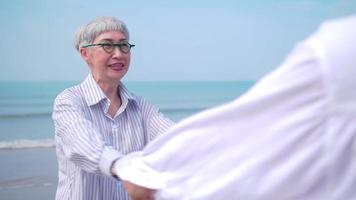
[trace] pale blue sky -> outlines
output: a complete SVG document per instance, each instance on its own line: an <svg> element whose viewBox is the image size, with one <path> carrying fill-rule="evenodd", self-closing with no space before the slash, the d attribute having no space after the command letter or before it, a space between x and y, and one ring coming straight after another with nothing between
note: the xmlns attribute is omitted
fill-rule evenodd
<svg viewBox="0 0 356 200"><path fill-rule="evenodd" d="M137 45L133 50L131 68L125 79L133 81L188 80L256 80L279 65L288 52L292 49L296 42L304 38L315 30L319 23L327 19L356 13L356 0L341 0L337 1L327 0L259 0L194 0L152 0L148 1L140 0L129 0L125 1L113 0L80 0L76 1L68 0L49 1L45 0L12 0L0 2L0 33L2 40L0 44L0 81L7 80L82 80L88 72L87 67L73 47L73 34L77 27L100 15L113 15L126 22L131 33L131 42Z"/></svg>

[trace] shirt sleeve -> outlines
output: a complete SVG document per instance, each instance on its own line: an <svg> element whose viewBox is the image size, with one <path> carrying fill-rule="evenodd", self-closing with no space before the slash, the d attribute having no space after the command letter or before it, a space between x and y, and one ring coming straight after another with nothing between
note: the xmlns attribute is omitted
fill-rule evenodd
<svg viewBox="0 0 356 200"><path fill-rule="evenodd" d="M71 93L70 91L66 90L57 97L54 104L53 115L52 115L55 127L55 139L57 148L61 148L65 156L83 170L93 173L102 173L111 176L110 168L113 162L114 161L123 156L120 152L105 144L98 130L93 125L91 121L87 119L82 108L81 107L80 98Z"/></svg>
<svg viewBox="0 0 356 200"><path fill-rule="evenodd" d="M180 122L166 133L147 145L141 155L133 158L126 163L124 179L146 187L156 189L162 187L157 194L164 199L296 199L304 199L303 195L310 193L322 193L325 188L323 181L327 175L325 159L324 130L327 121L324 84L318 61L314 55L313 50L306 46L299 46L287 59L282 66L259 81L249 92L232 102L200 113Z"/></svg>
<svg viewBox="0 0 356 200"><path fill-rule="evenodd" d="M146 125L149 138L149 141L151 141L157 137L158 136L166 132L170 127L174 125L174 122L168 118L162 113L161 113L159 109L144 99L140 97L140 105L143 111L144 116L147 120L146 121Z"/></svg>
<svg viewBox="0 0 356 200"><path fill-rule="evenodd" d="M158 108L154 107L153 106L148 122L148 131L150 136L150 140L154 140L153 139L167 131L174 123L173 121L166 117L160 112Z"/></svg>

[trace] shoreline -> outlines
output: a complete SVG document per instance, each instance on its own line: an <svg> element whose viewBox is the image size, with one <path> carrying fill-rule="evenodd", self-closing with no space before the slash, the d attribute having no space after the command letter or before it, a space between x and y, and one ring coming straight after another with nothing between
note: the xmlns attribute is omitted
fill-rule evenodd
<svg viewBox="0 0 356 200"><path fill-rule="evenodd" d="M34 140L28 139L18 139L20 140L4 141L0 141L0 151L5 150L19 150L23 149L24 150L29 149L48 148L55 148L55 143L54 139L32 139Z"/></svg>

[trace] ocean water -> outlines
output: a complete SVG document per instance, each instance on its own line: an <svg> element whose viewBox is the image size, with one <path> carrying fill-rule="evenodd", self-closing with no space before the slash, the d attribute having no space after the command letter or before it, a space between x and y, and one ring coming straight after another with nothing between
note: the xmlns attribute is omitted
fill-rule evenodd
<svg viewBox="0 0 356 200"><path fill-rule="evenodd" d="M54 128L51 115L54 98L64 89L79 83L80 82L0 82L0 149L15 149L24 148L53 147ZM160 109L165 115L175 121L178 121L193 114L203 110L232 100L236 98L251 87L255 83L252 81L208 82L125 82L125 85L134 93L145 98Z"/></svg>

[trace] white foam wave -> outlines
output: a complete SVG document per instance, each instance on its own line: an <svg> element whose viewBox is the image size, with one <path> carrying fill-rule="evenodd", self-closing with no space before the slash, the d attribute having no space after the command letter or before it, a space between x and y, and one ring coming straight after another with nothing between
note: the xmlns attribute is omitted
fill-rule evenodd
<svg viewBox="0 0 356 200"><path fill-rule="evenodd" d="M28 140L23 139L23 140L5 141L0 141L0 150L5 149L17 149L34 148L50 148L55 147L55 144L53 139L49 139L33 140Z"/></svg>

